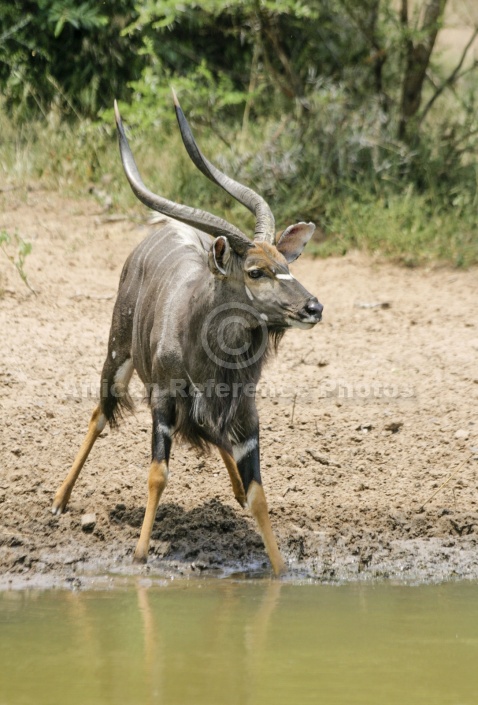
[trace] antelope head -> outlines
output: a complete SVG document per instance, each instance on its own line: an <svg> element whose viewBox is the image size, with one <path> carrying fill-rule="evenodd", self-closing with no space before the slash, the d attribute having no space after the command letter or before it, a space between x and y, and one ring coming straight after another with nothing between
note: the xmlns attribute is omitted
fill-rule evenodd
<svg viewBox="0 0 478 705"><path fill-rule="evenodd" d="M263 198L249 188L228 177L203 156L198 147L175 94L173 90L176 114L183 142L190 158L200 171L253 213L256 219L254 236L252 240L235 226L212 214L170 201L149 191L142 181L126 137L116 102L115 111L121 155L125 173L136 196L146 205L156 211L178 220L209 234L213 237L209 254L209 268L216 278L226 281L231 292L252 307L267 325L274 328L285 328L290 327L311 328L321 320L323 307L316 298L305 289L289 271L289 264L298 258L315 230L315 224L301 222L288 227L276 237L275 220L270 208Z"/></svg>

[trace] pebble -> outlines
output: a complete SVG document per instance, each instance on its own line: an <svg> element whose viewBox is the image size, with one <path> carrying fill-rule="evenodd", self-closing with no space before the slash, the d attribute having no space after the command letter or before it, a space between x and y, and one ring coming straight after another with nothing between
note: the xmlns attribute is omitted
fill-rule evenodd
<svg viewBox="0 0 478 705"><path fill-rule="evenodd" d="M460 440L467 440L469 437L469 431L465 429L460 429L455 432L454 437L455 439Z"/></svg>
<svg viewBox="0 0 478 705"><path fill-rule="evenodd" d="M394 421L387 423L385 426L385 430L390 431L393 433L397 433L402 426L403 426L403 422L401 421Z"/></svg>
<svg viewBox="0 0 478 705"><path fill-rule="evenodd" d="M318 462L323 465L328 465L334 467L340 467L340 463L335 462L328 458L328 457L318 453L318 452L313 449L306 449L306 451L312 458Z"/></svg>
<svg viewBox="0 0 478 705"><path fill-rule="evenodd" d="M91 532L95 528L96 522L96 513L89 513L82 515L81 520L81 527L82 531L87 532Z"/></svg>
<svg viewBox="0 0 478 705"><path fill-rule="evenodd" d="M366 422L367 423L362 423L354 429L357 431L361 431L365 433L370 432L373 428L373 427L372 423Z"/></svg>
<svg viewBox="0 0 478 705"><path fill-rule="evenodd" d="M388 301L378 301L370 302L356 301L354 303L354 307L364 309L388 309L391 307L391 303Z"/></svg>

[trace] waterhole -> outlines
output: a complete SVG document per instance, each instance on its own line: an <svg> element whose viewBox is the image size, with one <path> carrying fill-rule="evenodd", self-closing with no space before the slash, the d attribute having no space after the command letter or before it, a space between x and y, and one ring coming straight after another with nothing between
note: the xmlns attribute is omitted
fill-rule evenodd
<svg viewBox="0 0 478 705"><path fill-rule="evenodd" d="M0 705L164 705L303 705L311 703L354 705L475 705L478 701L478 584L460 583L418 587L369 584L335 586L226 579L214 580L147 582L142 580L114 590L64 591L15 591L0 593Z"/></svg>

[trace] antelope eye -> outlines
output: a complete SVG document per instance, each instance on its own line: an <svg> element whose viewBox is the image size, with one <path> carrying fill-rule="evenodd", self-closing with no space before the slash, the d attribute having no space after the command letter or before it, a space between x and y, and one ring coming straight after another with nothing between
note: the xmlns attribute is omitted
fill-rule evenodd
<svg viewBox="0 0 478 705"><path fill-rule="evenodd" d="M257 279L262 277L264 276L264 272L262 270L258 269L255 269L248 271L248 276L253 279Z"/></svg>

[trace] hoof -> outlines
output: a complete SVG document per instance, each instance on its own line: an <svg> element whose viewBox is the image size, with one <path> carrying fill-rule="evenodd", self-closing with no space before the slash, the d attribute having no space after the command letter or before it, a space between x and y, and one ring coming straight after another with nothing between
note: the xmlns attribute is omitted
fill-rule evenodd
<svg viewBox="0 0 478 705"><path fill-rule="evenodd" d="M67 485L65 489L62 485L55 494L51 510L52 514L58 516L65 512L71 495L72 487Z"/></svg>
<svg viewBox="0 0 478 705"><path fill-rule="evenodd" d="M247 505L247 499L244 493L241 495L236 495L235 498L241 507L241 508L245 509Z"/></svg>
<svg viewBox="0 0 478 705"><path fill-rule="evenodd" d="M287 573L288 568L281 556L277 559L276 559L272 565L274 576L274 577L278 578L282 576Z"/></svg>
<svg viewBox="0 0 478 705"><path fill-rule="evenodd" d="M146 564L147 562L147 557L148 556L139 554L140 555L135 554L133 558L133 564L142 565Z"/></svg>
<svg viewBox="0 0 478 705"><path fill-rule="evenodd" d="M66 507L66 502L64 503L56 499L53 503L51 510L52 515L56 516L60 516L65 511Z"/></svg>

